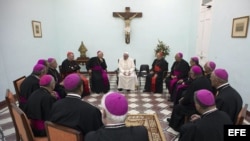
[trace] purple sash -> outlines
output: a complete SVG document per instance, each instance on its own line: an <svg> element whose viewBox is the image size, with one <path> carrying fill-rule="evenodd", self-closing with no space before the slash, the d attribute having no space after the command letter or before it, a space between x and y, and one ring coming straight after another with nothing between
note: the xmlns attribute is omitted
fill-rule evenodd
<svg viewBox="0 0 250 141"><path fill-rule="evenodd" d="M102 76L104 85L107 86L108 84L108 77L106 72L105 72L101 66L95 66L91 69L95 71L100 71Z"/></svg>
<svg viewBox="0 0 250 141"><path fill-rule="evenodd" d="M178 76L179 75L182 73L178 71L174 71L173 74L173 75L177 76L176 78L171 79L168 87L169 93L172 94L174 87L174 86L178 80Z"/></svg>
<svg viewBox="0 0 250 141"><path fill-rule="evenodd" d="M22 96L21 95L19 99L21 100L18 102L22 103L26 103L27 101L28 100L24 97Z"/></svg>
<svg viewBox="0 0 250 141"><path fill-rule="evenodd" d="M189 86L186 84L179 84L176 89L177 92L182 89L187 88Z"/></svg>
<svg viewBox="0 0 250 141"><path fill-rule="evenodd" d="M45 125L43 120L38 120L30 119L32 129L33 128L39 130L44 130L45 129Z"/></svg>

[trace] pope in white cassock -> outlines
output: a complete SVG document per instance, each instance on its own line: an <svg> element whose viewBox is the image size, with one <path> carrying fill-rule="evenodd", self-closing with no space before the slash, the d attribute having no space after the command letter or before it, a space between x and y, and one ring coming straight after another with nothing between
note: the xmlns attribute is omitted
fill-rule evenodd
<svg viewBox="0 0 250 141"><path fill-rule="evenodd" d="M138 84L137 76L135 72L135 68L134 59L130 58L128 52L125 52L123 55L123 57L119 59L118 68L119 66L119 76L118 85L118 89L134 90Z"/></svg>

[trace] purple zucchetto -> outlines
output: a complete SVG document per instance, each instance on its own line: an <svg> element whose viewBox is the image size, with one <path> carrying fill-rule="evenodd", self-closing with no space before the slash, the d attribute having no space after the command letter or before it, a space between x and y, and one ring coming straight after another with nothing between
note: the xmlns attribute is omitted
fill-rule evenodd
<svg viewBox="0 0 250 141"><path fill-rule="evenodd" d="M117 116L121 116L125 115L128 111L128 102L125 96L118 92L111 92L107 94L104 100L104 103L107 111L111 114Z"/></svg>
<svg viewBox="0 0 250 141"><path fill-rule="evenodd" d="M216 68L216 64L212 61L208 61L210 62L207 62L207 67L209 67L212 71Z"/></svg>
<svg viewBox="0 0 250 141"><path fill-rule="evenodd" d="M180 52L176 54L181 58L183 58L183 54Z"/></svg>
<svg viewBox="0 0 250 141"><path fill-rule="evenodd" d="M48 74L44 75L40 78L39 85L42 86L46 86L50 84L53 79L54 78L50 75L46 75Z"/></svg>
<svg viewBox="0 0 250 141"><path fill-rule="evenodd" d="M208 90L204 89L200 89L202 90L198 90L196 93L196 98L202 105L207 106L213 106L215 103L215 99L213 93Z"/></svg>
<svg viewBox="0 0 250 141"><path fill-rule="evenodd" d="M39 59L37 62L37 64L40 64L45 65L46 64L46 60L44 59Z"/></svg>
<svg viewBox="0 0 250 141"><path fill-rule="evenodd" d="M48 63L52 63L55 59L53 58L48 58Z"/></svg>
<svg viewBox="0 0 250 141"><path fill-rule="evenodd" d="M191 69L193 73L199 75L197 74L202 74L202 70L199 66L195 65L194 67L193 65Z"/></svg>
<svg viewBox="0 0 250 141"><path fill-rule="evenodd" d="M197 65L199 62L199 58L197 57L191 57L191 60L195 62Z"/></svg>
<svg viewBox="0 0 250 141"><path fill-rule="evenodd" d="M73 74L68 74L70 75L66 76L63 82L63 84L66 90L69 91L73 90L79 86L80 81L81 83L81 79L79 75L80 74L75 73L71 73Z"/></svg>
<svg viewBox="0 0 250 141"><path fill-rule="evenodd" d="M45 66L41 64L37 64L33 67L33 71L38 72L42 71L45 67Z"/></svg>
<svg viewBox="0 0 250 141"><path fill-rule="evenodd" d="M228 81L228 74L226 70L224 69L215 69L214 72L215 76L216 76L221 79L227 81Z"/></svg>

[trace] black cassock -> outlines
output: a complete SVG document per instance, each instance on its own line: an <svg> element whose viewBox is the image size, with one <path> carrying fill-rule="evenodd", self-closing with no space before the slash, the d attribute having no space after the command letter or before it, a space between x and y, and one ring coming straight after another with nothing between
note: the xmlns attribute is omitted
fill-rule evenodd
<svg viewBox="0 0 250 141"><path fill-rule="evenodd" d="M49 120L58 124L73 128L79 131L81 131L83 135L84 135L90 131L94 131L98 129L103 125L101 117L101 113L99 109L84 101L79 97L81 96L76 96L72 94L69 94L64 98L55 102L52 107Z"/></svg>
<svg viewBox="0 0 250 141"><path fill-rule="evenodd" d="M65 59L62 63L61 68L62 66L62 73L64 74L64 78L65 77L70 74L73 73L78 72L76 71L80 70L80 67L75 60L70 61L67 59Z"/></svg>
<svg viewBox="0 0 250 141"><path fill-rule="evenodd" d="M185 115L186 116L190 117L193 114L197 113L194 103L194 92L201 89L206 89L210 91L212 91L212 87L210 82L204 75L193 80L185 93L181 102L173 107L173 109L171 117L171 121L169 122L169 126L173 128L174 130L179 131L180 127L184 124Z"/></svg>
<svg viewBox="0 0 250 141"><path fill-rule="evenodd" d="M44 121L48 120L50 115L50 111L53 104L56 100L56 98L52 96L48 90L42 87L33 92L31 96L29 97L24 109L25 109L24 111L31 122L31 126L35 136L46 136L45 126L44 125Z"/></svg>
<svg viewBox="0 0 250 141"><path fill-rule="evenodd" d="M153 71L153 74L149 74L146 76L146 80L144 90L144 92L148 92L161 93L163 92L163 86L164 72L167 72L168 70L168 62L163 58L159 60L157 59L156 59L153 61L151 71ZM157 77L155 78L152 77L156 74L157 74Z"/></svg>
<svg viewBox="0 0 250 141"><path fill-rule="evenodd" d="M180 134L179 141L224 141L224 125L228 125L233 124L229 116L224 112L219 110L215 110L215 111L207 113L201 116L201 119L196 120L196 121L184 124L181 128Z"/></svg>
<svg viewBox="0 0 250 141"><path fill-rule="evenodd" d="M25 105L27 101L27 100L34 91L40 88L39 81L39 77L33 74L30 75L26 78L25 79L22 83L20 87L20 97L19 106L23 111L25 106Z"/></svg>
<svg viewBox="0 0 250 141"><path fill-rule="evenodd" d="M239 93L233 88L228 84L227 84L223 86L218 88L218 95L216 97L216 107L220 110L225 112L228 113L233 122L235 123L237 119L237 117L243 105L242 99Z"/></svg>
<svg viewBox="0 0 250 141"><path fill-rule="evenodd" d="M84 141L149 141L147 129L143 126L137 126L125 127L125 124L119 124L121 125L107 126L103 127L96 131L90 132L86 135Z"/></svg>
<svg viewBox="0 0 250 141"><path fill-rule="evenodd" d="M165 84L166 82L166 88L167 88L169 93L171 97L171 100L173 100L173 92L176 87L176 84L178 80L183 79L187 79L188 77L189 72L190 68L189 64L183 59L182 60L178 62L176 60L171 67L170 74L170 76L166 78ZM177 76L177 78L171 78L172 75Z"/></svg>
<svg viewBox="0 0 250 141"><path fill-rule="evenodd" d="M107 93L110 89L110 85L107 73L107 66L105 60L106 59L102 59L102 61L97 57L93 57L87 62L86 67L87 70L92 70L91 77L90 81L91 91L97 93L102 93L100 92Z"/></svg>
<svg viewBox="0 0 250 141"><path fill-rule="evenodd" d="M47 75L48 74L49 74L53 76L56 83L55 86L54 91L58 92L58 93L60 97L60 98L64 98L66 96L66 92L63 86L61 85L60 84L61 80L62 82L62 78L58 71L55 69L49 68L48 71Z"/></svg>

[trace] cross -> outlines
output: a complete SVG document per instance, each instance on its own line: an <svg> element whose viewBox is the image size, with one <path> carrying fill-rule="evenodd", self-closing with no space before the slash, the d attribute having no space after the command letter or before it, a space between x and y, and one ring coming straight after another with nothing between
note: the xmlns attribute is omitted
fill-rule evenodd
<svg viewBox="0 0 250 141"><path fill-rule="evenodd" d="M125 29L125 41L128 45L130 42L130 34L131 30L130 25L131 20L134 18L142 17L142 13L140 12L130 12L130 7L125 7L125 12L113 12L113 17L117 17L122 18L125 22L125 26L124 31Z"/></svg>

